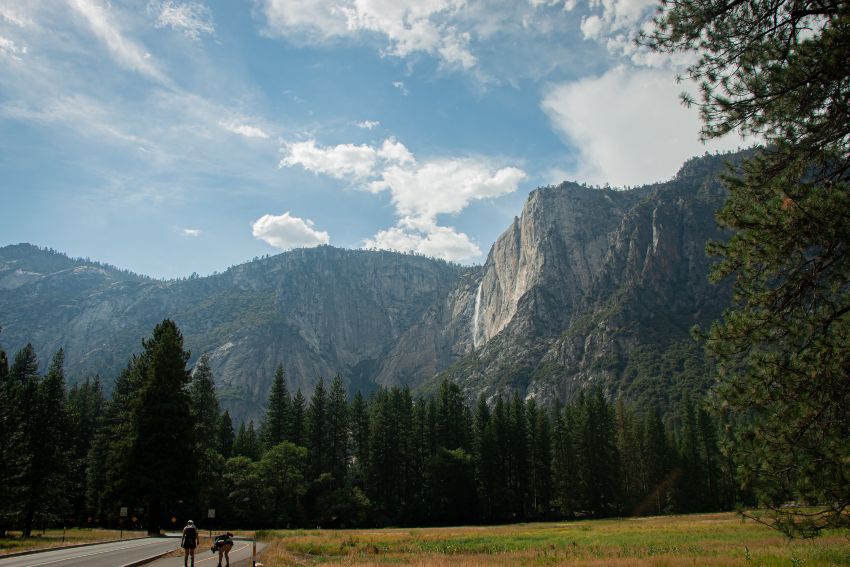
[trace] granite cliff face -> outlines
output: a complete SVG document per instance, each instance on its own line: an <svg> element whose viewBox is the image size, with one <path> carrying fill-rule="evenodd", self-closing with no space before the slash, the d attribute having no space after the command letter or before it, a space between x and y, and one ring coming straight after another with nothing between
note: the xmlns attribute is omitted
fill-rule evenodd
<svg viewBox="0 0 850 567"><path fill-rule="evenodd" d="M673 181L629 190L589 188L572 183L533 190L522 212L494 244L483 267L462 267L427 258L389 252L320 248L293 251L250 262L208 277L163 282L27 245L0 247L0 342L11 352L31 341L43 360L62 346L71 380L99 372L109 384L160 319L175 319L195 360L208 353L223 401L237 418L259 417L276 364L284 364L291 388L310 394L319 378L340 374L352 389L368 391L382 385L405 385L426 393L445 375L460 383L469 397L519 394L543 400L568 399L595 383L612 392L662 405L674 402L684 391L704 387L705 365L700 348L688 337L691 325L711 322L729 302L728 289L707 283L710 261L704 253L706 240L723 238L712 217L726 196L718 180L728 156L708 156L688 161Z"/></svg>
<svg viewBox="0 0 850 567"><path fill-rule="evenodd" d="M507 395L514 391L546 401L570 399L587 386L599 384L611 393L663 405L673 403L687 390L705 387L705 364L700 347L689 337L694 324L707 325L730 303L728 288L708 284L711 261L704 252L707 241L724 239L712 217L726 197L718 176L725 169L723 157L710 156L689 161L671 182L625 191L589 188L567 183L533 191L521 215L495 243L480 276L471 332L475 349L444 373L463 385L469 397Z"/></svg>

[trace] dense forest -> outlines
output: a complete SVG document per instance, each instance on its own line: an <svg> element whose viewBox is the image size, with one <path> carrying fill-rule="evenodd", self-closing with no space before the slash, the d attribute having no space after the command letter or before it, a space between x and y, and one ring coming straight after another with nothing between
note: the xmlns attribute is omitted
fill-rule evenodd
<svg viewBox="0 0 850 567"><path fill-rule="evenodd" d="M662 416L654 409L607 398L601 389L589 390L567 406L545 407L521 398L485 400L469 407L456 384L445 380L434 398L414 398L408 389L381 389L367 399L358 393L351 400L339 375L327 384L321 380L310 398L289 391L282 366L277 368L262 424L241 423L235 431L229 413L220 411L212 374L204 357L190 370L180 330L169 319L159 324L116 381L109 399L98 376L66 389L62 350L54 355L46 374L41 376L35 351L27 345L10 360L0 353L1 438L5 497L0 503L0 530L30 530L58 524L142 527L154 532L192 517L211 527L336 527L476 523L668 513L728 509L743 497L718 449L718 425L696 400L686 398L677 412ZM205 521L211 508L216 518Z"/></svg>

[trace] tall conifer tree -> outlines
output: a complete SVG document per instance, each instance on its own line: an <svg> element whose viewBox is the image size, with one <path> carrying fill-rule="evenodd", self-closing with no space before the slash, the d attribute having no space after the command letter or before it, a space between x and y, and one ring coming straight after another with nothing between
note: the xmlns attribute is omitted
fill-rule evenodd
<svg viewBox="0 0 850 567"><path fill-rule="evenodd" d="M307 444L306 433L306 401L302 393L299 387L292 399L291 429L290 438L293 443L300 446L304 446Z"/></svg>
<svg viewBox="0 0 850 567"><path fill-rule="evenodd" d="M263 448L267 450L285 440L289 440L289 432L291 428L291 399L287 388L284 370L282 364L278 364L267 401L266 413L261 430L261 437Z"/></svg>
<svg viewBox="0 0 850 567"><path fill-rule="evenodd" d="M323 473L328 472L330 462L328 432L327 395L323 378L320 378L314 390L306 415L308 435L308 448L310 452L310 466L309 470L312 478L317 478Z"/></svg>
<svg viewBox="0 0 850 567"><path fill-rule="evenodd" d="M143 341L144 352L141 357L144 363L137 368L143 372L140 378L140 387L133 405L133 422L135 435L130 453L130 464L127 471L145 507L148 533L157 534L164 515L180 500L192 501L196 485L195 433L190 411L190 400L187 388L190 376L186 366L190 354L183 349L183 337L174 321L166 319L155 327L151 338Z"/></svg>
<svg viewBox="0 0 850 567"><path fill-rule="evenodd" d="M338 374L332 382L328 398L327 419L328 436L329 472L333 475L335 486L341 486L345 484L349 452L349 427L347 393L341 378Z"/></svg>

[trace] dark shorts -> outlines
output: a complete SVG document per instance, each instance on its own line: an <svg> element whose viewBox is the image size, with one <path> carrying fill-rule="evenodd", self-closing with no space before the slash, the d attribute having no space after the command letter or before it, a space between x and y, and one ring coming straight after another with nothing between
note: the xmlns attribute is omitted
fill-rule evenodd
<svg viewBox="0 0 850 567"><path fill-rule="evenodd" d="M194 549L198 546L196 542L184 542L181 546L185 549Z"/></svg>

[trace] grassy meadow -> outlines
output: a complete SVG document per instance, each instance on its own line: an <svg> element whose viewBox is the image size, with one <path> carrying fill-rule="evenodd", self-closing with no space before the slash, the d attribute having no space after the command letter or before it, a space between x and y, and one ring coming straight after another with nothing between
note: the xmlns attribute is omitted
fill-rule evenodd
<svg viewBox="0 0 850 567"><path fill-rule="evenodd" d="M127 539L147 536L145 531L123 531L123 535L119 530L72 528L64 531L64 542L62 529L49 529L45 531L34 531L31 538L22 538L20 532L9 532L5 538L0 538L0 556L6 554L32 550L116 540L122 537Z"/></svg>
<svg viewBox="0 0 850 567"><path fill-rule="evenodd" d="M467 527L358 530L283 530L258 532L258 537L269 543L260 560L267 567L298 565L349 565L364 566L397 565L456 567L535 565L569 565L619 567L650 566L817 566L850 565L850 532L832 532L814 540L789 540L776 531L732 513L566 522Z"/></svg>

